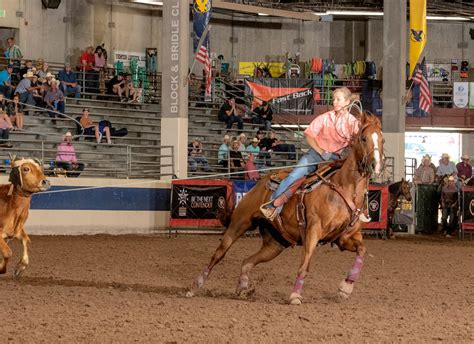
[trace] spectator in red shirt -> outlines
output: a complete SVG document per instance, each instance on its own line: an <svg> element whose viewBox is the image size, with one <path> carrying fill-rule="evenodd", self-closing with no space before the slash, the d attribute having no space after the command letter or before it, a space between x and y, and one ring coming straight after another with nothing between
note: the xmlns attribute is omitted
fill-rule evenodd
<svg viewBox="0 0 474 344"><path fill-rule="evenodd" d="M80 58L80 70L86 74L81 74L81 79L85 78L85 92L93 93L95 89L99 88L95 81L99 79L97 73L93 68L95 63L95 56L93 52L93 47L89 45L82 54Z"/></svg>
<svg viewBox="0 0 474 344"><path fill-rule="evenodd" d="M459 162L456 166L458 173L458 177L464 180L466 180L472 177L472 165L470 164L470 160L468 155L467 154L463 154L461 158L461 162Z"/></svg>

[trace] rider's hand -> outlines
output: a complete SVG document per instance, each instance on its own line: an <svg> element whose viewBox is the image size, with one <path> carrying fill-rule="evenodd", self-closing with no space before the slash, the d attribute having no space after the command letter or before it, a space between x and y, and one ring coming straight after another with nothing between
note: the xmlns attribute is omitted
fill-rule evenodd
<svg viewBox="0 0 474 344"><path fill-rule="evenodd" d="M330 152L325 152L321 154L321 157L324 158L322 159L326 161L330 159L332 155L332 153Z"/></svg>

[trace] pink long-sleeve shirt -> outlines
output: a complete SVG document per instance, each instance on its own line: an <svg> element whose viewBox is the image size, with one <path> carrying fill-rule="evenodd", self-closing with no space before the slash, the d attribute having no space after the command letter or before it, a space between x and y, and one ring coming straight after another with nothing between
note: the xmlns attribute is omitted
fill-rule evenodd
<svg viewBox="0 0 474 344"><path fill-rule="evenodd" d="M77 160L76 153L75 155L75 150L72 144L70 144L63 142L65 143L62 143L58 146L57 151L56 161L76 162Z"/></svg>

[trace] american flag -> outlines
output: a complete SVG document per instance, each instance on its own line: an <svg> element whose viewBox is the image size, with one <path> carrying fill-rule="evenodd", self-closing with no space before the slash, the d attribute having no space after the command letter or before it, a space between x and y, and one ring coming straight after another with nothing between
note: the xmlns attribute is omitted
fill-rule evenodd
<svg viewBox="0 0 474 344"><path fill-rule="evenodd" d="M197 54L196 55L196 59L204 65L205 77L205 97L210 97L211 95L211 88L212 78L211 67L212 69L211 61L208 50L205 45L201 45Z"/></svg>
<svg viewBox="0 0 474 344"><path fill-rule="evenodd" d="M415 75L413 81L416 85L420 85L420 91L419 108L423 111L429 113L431 108L432 102L429 86L427 79L426 67L425 58L423 58L422 62L418 67Z"/></svg>

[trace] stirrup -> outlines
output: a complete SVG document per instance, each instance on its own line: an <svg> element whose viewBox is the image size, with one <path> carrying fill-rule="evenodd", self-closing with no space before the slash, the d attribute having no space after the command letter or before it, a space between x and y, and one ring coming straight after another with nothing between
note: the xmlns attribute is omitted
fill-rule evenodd
<svg viewBox="0 0 474 344"><path fill-rule="evenodd" d="M260 210L264 217L270 221L272 221L278 216L278 212L277 208L273 207L269 208L265 207L273 203L273 200L269 200L271 201L265 203L260 206Z"/></svg>
<svg viewBox="0 0 474 344"><path fill-rule="evenodd" d="M362 223L363 222L367 223L372 221L373 220L369 217L371 216L367 217L366 216L364 213L362 213L359 215L359 219Z"/></svg>

